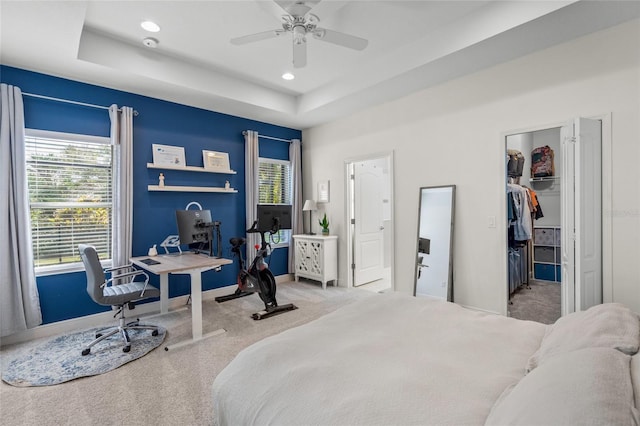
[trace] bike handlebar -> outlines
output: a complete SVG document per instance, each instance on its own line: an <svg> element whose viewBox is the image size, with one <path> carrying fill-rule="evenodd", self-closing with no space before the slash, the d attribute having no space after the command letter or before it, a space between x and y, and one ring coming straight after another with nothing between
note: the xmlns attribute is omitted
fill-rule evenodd
<svg viewBox="0 0 640 426"><path fill-rule="evenodd" d="M255 220L252 225L246 232L249 233L258 233L260 232L257 228L258 221L256 220Z"/></svg>

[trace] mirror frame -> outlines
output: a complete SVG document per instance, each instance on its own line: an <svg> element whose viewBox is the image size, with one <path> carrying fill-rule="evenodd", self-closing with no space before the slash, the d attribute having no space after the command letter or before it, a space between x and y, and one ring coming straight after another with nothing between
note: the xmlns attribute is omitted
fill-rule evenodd
<svg viewBox="0 0 640 426"><path fill-rule="evenodd" d="M418 264L419 254L418 249L420 237L420 221L422 210L423 191L428 189L451 188L451 204L450 227L449 261L448 274L448 279L446 293L446 300L453 303L453 252L454 230L455 205L456 185L442 185L440 186L430 186L420 187L419 191L418 218L415 247L415 252L416 254L414 264L415 269L414 276L414 296L417 296L418 272Z"/></svg>

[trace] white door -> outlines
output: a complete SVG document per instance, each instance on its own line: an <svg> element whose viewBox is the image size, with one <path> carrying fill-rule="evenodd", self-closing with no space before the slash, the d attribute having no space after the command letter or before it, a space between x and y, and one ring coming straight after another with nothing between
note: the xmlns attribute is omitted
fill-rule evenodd
<svg viewBox="0 0 640 426"><path fill-rule="evenodd" d="M375 161L354 162L354 265L354 287L383 278L383 208L382 196L383 180L383 170L379 163Z"/></svg>
<svg viewBox="0 0 640 426"><path fill-rule="evenodd" d="M562 177L562 224L562 278L563 293L562 315L583 310L602 302L602 167L601 163L602 151L601 121L578 118L561 129L563 166Z"/></svg>

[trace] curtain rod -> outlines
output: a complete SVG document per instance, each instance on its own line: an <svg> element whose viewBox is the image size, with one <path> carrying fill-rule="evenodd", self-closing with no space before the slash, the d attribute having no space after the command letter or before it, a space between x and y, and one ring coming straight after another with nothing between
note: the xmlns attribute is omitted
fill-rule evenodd
<svg viewBox="0 0 640 426"><path fill-rule="evenodd" d="M108 110L109 107L81 102L64 99L35 94L24 92L23 91L22 95L36 98L54 101L59 102L67 103L76 105L88 107ZM138 112L134 109L133 113L134 117L138 115ZM121 108L119 108L118 111L121 112Z"/></svg>
<svg viewBox="0 0 640 426"><path fill-rule="evenodd" d="M293 141L289 139L285 139L274 137L258 134L259 139L260 138L273 140L285 142L290 143ZM243 131L242 133L245 137L246 135L246 131Z"/></svg>

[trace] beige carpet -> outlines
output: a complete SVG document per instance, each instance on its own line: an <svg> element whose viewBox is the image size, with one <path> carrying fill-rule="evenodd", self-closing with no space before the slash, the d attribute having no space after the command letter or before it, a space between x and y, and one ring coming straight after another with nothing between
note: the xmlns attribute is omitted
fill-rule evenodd
<svg viewBox="0 0 640 426"><path fill-rule="evenodd" d="M191 318L189 309L146 320L163 326L168 330L167 338L162 346L143 357L105 374L76 380L58 385L36 388L15 388L1 381L0 388L0 424L12 425L212 425L211 385L215 377L243 348L266 337L313 320L363 297L375 297L375 293L364 290L328 287L324 292L318 284L304 282L279 284L277 297L280 304L294 303L299 309L260 321L253 321L249 316L264 307L257 294L220 304L208 300L203 307L204 333L223 327L227 332L187 346L166 352L161 347L190 337ZM13 350L21 350L29 343L3 349L0 353L1 361L5 362Z"/></svg>
<svg viewBox="0 0 640 426"><path fill-rule="evenodd" d="M511 298L508 308L511 317L519 319L535 321L547 324L553 324L561 315L561 285L558 283L543 281L531 280L530 289L523 286L514 292Z"/></svg>

